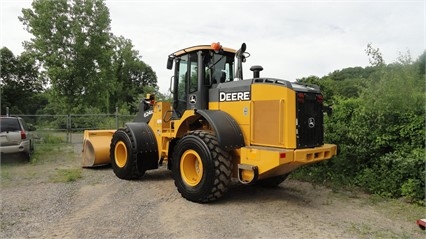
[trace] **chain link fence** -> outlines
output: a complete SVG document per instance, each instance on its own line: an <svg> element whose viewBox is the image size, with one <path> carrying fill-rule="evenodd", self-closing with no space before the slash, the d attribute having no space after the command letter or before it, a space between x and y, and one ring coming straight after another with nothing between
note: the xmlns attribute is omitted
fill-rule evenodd
<svg viewBox="0 0 426 239"><path fill-rule="evenodd" d="M113 114L79 114L57 115L51 115L47 114L39 115L33 115L7 114L11 116L17 116L23 118L33 131L37 141L41 141L45 143L49 141L58 141L66 143L82 143L82 137L84 129L85 130L117 129L124 126L124 124L133 120L135 116L133 115L122 115L117 112Z"/></svg>

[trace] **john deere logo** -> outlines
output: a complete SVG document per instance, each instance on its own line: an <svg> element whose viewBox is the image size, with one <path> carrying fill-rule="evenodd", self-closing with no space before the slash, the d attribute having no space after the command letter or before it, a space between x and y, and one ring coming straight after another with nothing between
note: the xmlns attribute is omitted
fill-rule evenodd
<svg viewBox="0 0 426 239"><path fill-rule="evenodd" d="M248 91L244 91L246 92L220 92L219 95L219 100L220 102L231 101L249 101L250 99L250 92Z"/></svg>
<svg viewBox="0 0 426 239"><path fill-rule="evenodd" d="M308 119L308 124L309 128L314 128L315 126L315 119L312 117Z"/></svg>
<svg viewBox="0 0 426 239"><path fill-rule="evenodd" d="M196 96L195 95L191 95L190 98L190 102L191 104L195 104L197 100L196 101Z"/></svg>

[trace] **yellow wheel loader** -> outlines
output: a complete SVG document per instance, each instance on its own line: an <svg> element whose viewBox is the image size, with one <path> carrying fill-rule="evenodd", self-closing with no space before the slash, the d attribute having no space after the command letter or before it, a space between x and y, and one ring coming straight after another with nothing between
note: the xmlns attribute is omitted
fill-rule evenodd
<svg viewBox="0 0 426 239"><path fill-rule="evenodd" d="M176 51L168 56L167 69L175 69L171 82L172 102L155 102L153 97L143 102L134 121L115 131L86 131L83 150L83 166L89 167L110 162L116 177L127 180L141 178L147 170L157 169L162 163L167 163L168 169L172 170L174 181L178 191L186 199L194 202L205 203L220 199L227 191L233 177L243 184L255 184L270 187L276 186L283 182L292 171L301 166L329 159L336 155L337 145L323 143L323 118L328 109L323 103L323 96L318 86L293 83L285 80L266 77L260 77L261 66L252 66L253 78L243 79L242 66L249 54L244 43L239 50L223 47L218 42L210 45L195 46Z"/></svg>

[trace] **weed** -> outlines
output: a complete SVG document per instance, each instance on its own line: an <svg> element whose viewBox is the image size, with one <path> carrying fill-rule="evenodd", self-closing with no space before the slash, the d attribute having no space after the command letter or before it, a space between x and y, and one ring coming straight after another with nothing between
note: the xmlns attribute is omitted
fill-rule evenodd
<svg viewBox="0 0 426 239"><path fill-rule="evenodd" d="M65 137L63 133L49 133L42 132L38 133L39 142L37 143L42 144L61 144L66 143Z"/></svg>
<svg viewBox="0 0 426 239"><path fill-rule="evenodd" d="M79 168L74 168L70 169L57 169L56 174L50 177L50 179L51 181L56 183L61 182L72 182L82 177L82 170Z"/></svg>
<svg viewBox="0 0 426 239"><path fill-rule="evenodd" d="M0 175L1 179L1 181L5 180L9 180L11 179L10 172L8 169L9 167L2 166L1 168L2 168Z"/></svg>

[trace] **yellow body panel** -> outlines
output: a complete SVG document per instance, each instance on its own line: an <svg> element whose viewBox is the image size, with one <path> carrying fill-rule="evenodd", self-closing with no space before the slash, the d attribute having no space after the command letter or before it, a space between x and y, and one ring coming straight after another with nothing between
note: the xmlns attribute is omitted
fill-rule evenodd
<svg viewBox="0 0 426 239"><path fill-rule="evenodd" d="M250 101L237 101L233 102L219 103L219 110L224 111L231 115L233 118L239 125L242 131L244 136L244 140L246 143L250 141L250 123L251 119L250 112Z"/></svg>
<svg viewBox="0 0 426 239"><path fill-rule="evenodd" d="M172 120L172 110L170 102L156 102L153 108L153 115L149 123L149 125L152 129L155 135L157 141L159 156L159 158L162 158L167 161L168 157L168 152L170 141L175 138L181 137L189 131L189 126L188 125L199 118L199 116L196 116L194 110L187 110L182 116L179 120Z"/></svg>
<svg viewBox="0 0 426 239"><path fill-rule="evenodd" d="M256 166L258 170L258 179L262 179L289 173L299 167L303 165L329 159L337 153L337 145L326 144L319 147L304 149L297 149L296 130L296 98L295 91L289 88L280 85L268 84L251 84L251 101L209 102L209 109L225 111L233 117L239 125L243 133L246 146L239 149L234 150L233 154L234 162L234 177L237 177L238 169L238 164L245 165ZM253 178L254 172L246 170L241 171L243 181L249 181Z"/></svg>
<svg viewBox="0 0 426 239"><path fill-rule="evenodd" d="M159 155L159 158L166 157L168 156L168 149L170 138L174 138L175 132L174 127L172 127L172 110L171 106L169 102L156 102L153 108L153 115L149 123L149 125L153 131L156 137Z"/></svg>
<svg viewBox="0 0 426 239"><path fill-rule="evenodd" d="M287 148L296 148L296 113L295 92L288 88L277 85L265 84L253 84L251 98L253 106L252 109L252 122L250 130L251 132L250 144L254 145Z"/></svg>
<svg viewBox="0 0 426 239"><path fill-rule="evenodd" d="M256 166L258 167L259 179L286 174L303 165L309 164L329 159L336 154L337 146L332 144L326 144L322 146L313 148L292 150L268 147L251 146L247 147L242 147L240 150L241 157L240 158L240 164L244 164ZM246 174L248 178L245 180L250 181L250 174L248 171Z"/></svg>

